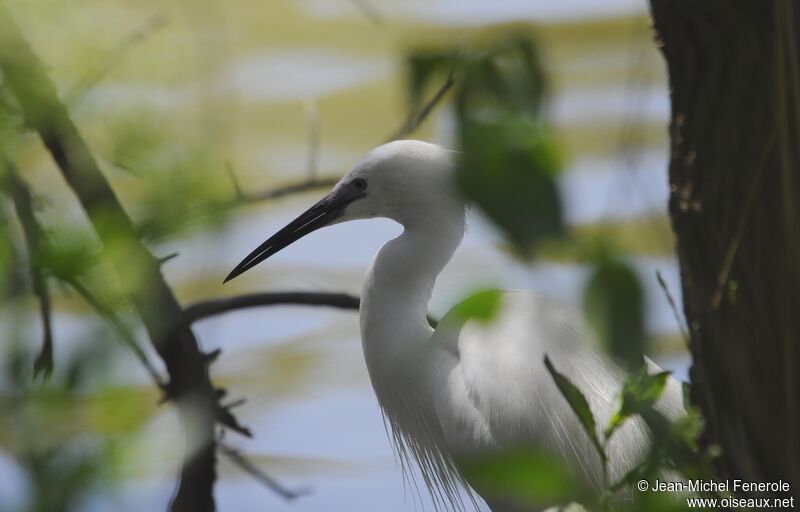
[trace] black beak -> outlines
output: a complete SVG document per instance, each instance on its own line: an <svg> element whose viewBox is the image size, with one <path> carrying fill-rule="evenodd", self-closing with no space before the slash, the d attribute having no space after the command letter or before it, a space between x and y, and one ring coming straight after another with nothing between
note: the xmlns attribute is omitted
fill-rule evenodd
<svg viewBox="0 0 800 512"><path fill-rule="evenodd" d="M335 219L339 217L349 203L363 196L365 192L346 185L337 188L266 241L259 246L240 262L226 278L223 283L230 281L304 236L331 223Z"/></svg>

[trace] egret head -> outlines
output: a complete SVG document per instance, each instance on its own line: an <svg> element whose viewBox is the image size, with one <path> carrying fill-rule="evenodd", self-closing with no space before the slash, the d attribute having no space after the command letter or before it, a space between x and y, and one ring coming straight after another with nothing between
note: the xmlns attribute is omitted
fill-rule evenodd
<svg viewBox="0 0 800 512"><path fill-rule="evenodd" d="M322 227L352 220L382 217L394 220L409 228L421 224L431 224L444 217L463 215L464 205L452 186L453 152L436 145L420 141L402 140L384 144L370 151L334 187L330 193L250 253L226 278L226 282L238 276L302 237Z"/></svg>

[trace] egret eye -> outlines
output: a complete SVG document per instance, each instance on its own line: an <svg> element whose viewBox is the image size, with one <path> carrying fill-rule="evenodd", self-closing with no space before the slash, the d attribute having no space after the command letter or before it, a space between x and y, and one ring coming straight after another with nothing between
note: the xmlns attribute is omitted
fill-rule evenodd
<svg viewBox="0 0 800 512"><path fill-rule="evenodd" d="M351 183L357 190L362 191L366 189L367 187L367 181L361 178L355 178Z"/></svg>

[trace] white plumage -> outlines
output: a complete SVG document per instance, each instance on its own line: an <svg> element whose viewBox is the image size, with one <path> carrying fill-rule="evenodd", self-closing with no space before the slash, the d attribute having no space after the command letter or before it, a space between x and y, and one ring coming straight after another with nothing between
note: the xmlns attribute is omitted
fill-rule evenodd
<svg viewBox="0 0 800 512"><path fill-rule="evenodd" d="M402 464L417 463L433 498L448 507L472 506L460 502L458 490L465 483L457 468L464 458L528 447L549 453L569 465L591 489L602 489L602 464L577 418L543 366L544 355L585 394L600 425L605 425L612 413L625 374L595 347L576 311L544 296L520 290L503 294L496 317L487 324L449 312L434 330L427 324L427 307L437 276L452 257L464 234L465 205L452 186L453 153L436 145L415 141L395 141L372 150L337 184L332 193L253 252L228 278L234 277L306 234L322 226L356 219L387 217L404 225L403 233L380 248L365 277L360 314L361 335L365 359L376 397L391 428L391 436ZM639 419L627 422L612 438L608 446L610 479L615 481L642 459L648 447L648 430ZM656 408L672 420L684 413L679 385L672 378ZM536 509L478 489L494 512Z"/></svg>

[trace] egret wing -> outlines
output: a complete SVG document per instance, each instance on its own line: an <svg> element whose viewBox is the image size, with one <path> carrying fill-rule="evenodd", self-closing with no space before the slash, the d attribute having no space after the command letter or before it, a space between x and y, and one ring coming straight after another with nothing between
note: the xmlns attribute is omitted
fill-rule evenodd
<svg viewBox="0 0 800 512"><path fill-rule="evenodd" d="M435 405L450 451L458 457L506 449L527 448L551 454L577 470L587 484L599 490L603 486L601 460L578 418L558 389L544 365L544 356L548 356L554 367L582 391L597 422L598 436L615 410L616 399L624 379L624 372L600 351L589 335L577 311L553 299L532 292L510 292L503 294L496 315L490 319L470 319L448 314L437 329L433 340L446 363L441 364ZM640 419L632 419L616 432L607 447L610 463L610 478L619 478L636 465L645 454L649 443L649 431ZM657 408L672 420L683 413L680 385L671 378ZM651 373L659 369L649 360Z"/></svg>

